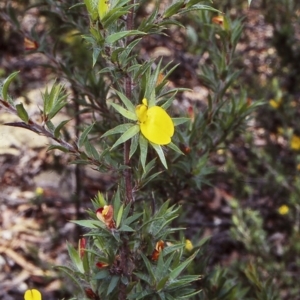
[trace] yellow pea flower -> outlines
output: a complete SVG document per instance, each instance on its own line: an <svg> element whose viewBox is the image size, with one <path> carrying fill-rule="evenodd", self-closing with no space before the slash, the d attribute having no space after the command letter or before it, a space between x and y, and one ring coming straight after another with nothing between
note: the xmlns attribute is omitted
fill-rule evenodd
<svg viewBox="0 0 300 300"><path fill-rule="evenodd" d="M143 104L138 105L136 108L136 113L138 120L140 124L140 129L145 138L151 142L155 144L161 145L165 145L169 144L174 133L174 126L173 122L171 118L164 109L158 106L153 106L149 108L148 107L147 99L145 97L142 101Z"/></svg>
<svg viewBox="0 0 300 300"><path fill-rule="evenodd" d="M192 251L193 249L193 244L192 243L188 238L185 242L185 249L189 251Z"/></svg>
<svg viewBox="0 0 300 300"><path fill-rule="evenodd" d="M270 101L269 99L269 104L272 108L277 109L281 106L282 100L282 99L277 100L271 99Z"/></svg>
<svg viewBox="0 0 300 300"><path fill-rule="evenodd" d="M27 300L42 300L42 298L41 294L38 290L34 289L30 289L32 290L27 290L24 295L24 299Z"/></svg>
<svg viewBox="0 0 300 300"><path fill-rule="evenodd" d="M279 214L284 215L288 214L289 210L289 207L286 205L281 205L278 209Z"/></svg>
<svg viewBox="0 0 300 300"><path fill-rule="evenodd" d="M291 139L290 144L291 149L296 150L300 150L300 137L296 135L293 135Z"/></svg>

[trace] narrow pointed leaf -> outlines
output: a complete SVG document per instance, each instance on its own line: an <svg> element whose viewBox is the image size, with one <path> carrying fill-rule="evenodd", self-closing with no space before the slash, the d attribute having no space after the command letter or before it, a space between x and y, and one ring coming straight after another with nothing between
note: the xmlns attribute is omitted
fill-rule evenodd
<svg viewBox="0 0 300 300"><path fill-rule="evenodd" d="M174 124L174 126L176 126L182 124L183 124L190 121L192 119L185 117L180 117L178 118L172 118L172 120Z"/></svg>
<svg viewBox="0 0 300 300"><path fill-rule="evenodd" d="M16 105L17 113L17 114L22 120L23 121L28 124L29 117L27 112L24 108L23 104L21 103Z"/></svg>
<svg viewBox="0 0 300 300"><path fill-rule="evenodd" d="M118 228L120 224L122 218L124 207L124 205L121 205L120 209L119 207L116 223L116 227Z"/></svg>
<svg viewBox="0 0 300 300"><path fill-rule="evenodd" d="M176 268L170 273L170 279L174 279L173 280L178 277L183 270L187 267L196 256L198 252L197 250L196 252L187 259Z"/></svg>
<svg viewBox="0 0 300 300"><path fill-rule="evenodd" d="M167 146L176 152L182 155L185 155L175 144L171 142L171 144L170 142Z"/></svg>
<svg viewBox="0 0 300 300"><path fill-rule="evenodd" d="M64 121L63 121L55 128L54 133L55 138L59 138L60 134L60 131L66 123L67 123L71 120L66 120Z"/></svg>
<svg viewBox="0 0 300 300"><path fill-rule="evenodd" d="M92 129L94 125L94 123L92 124L85 129L81 135L78 141L78 146L81 147L82 147L87 139L88 134L89 134Z"/></svg>
<svg viewBox="0 0 300 300"><path fill-rule="evenodd" d="M115 91L118 95L121 100L129 111L134 112L135 112L135 107L133 103L123 94L116 90Z"/></svg>
<svg viewBox="0 0 300 300"><path fill-rule="evenodd" d="M20 71L17 71L13 73L7 77L3 83L2 90L2 96L4 101L7 101L8 95L8 90L9 86L13 79L17 76Z"/></svg>
<svg viewBox="0 0 300 300"><path fill-rule="evenodd" d="M154 144L150 142L152 146L157 153L162 163L166 169L168 169L167 164L164 153L160 145Z"/></svg>
<svg viewBox="0 0 300 300"><path fill-rule="evenodd" d="M131 123L124 123L126 124L122 124L117 126L112 129L111 129L106 132L101 136L102 138L108 136L116 134L123 133L133 126L135 125Z"/></svg>
<svg viewBox="0 0 300 300"><path fill-rule="evenodd" d="M135 113L128 110L127 110L121 106L117 104L113 103L110 104L123 116L128 119L135 121L137 120L137 117Z"/></svg>
<svg viewBox="0 0 300 300"><path fill-rule="evenodd" d="M120 277L118 276L112 276L112 277L109 284L108 288L107 293L106 295L108 296L117 286L119 282Z"/></svg>
<svg viewBox="0 0 300 300"><path fill-rule="evenodd" d="M133 136L133 137L131 141L131 143L129 157L130 159L136 151L139 143L139 137L140 136L137 135Z"/></svg>
<svg viewBox="0 0 300 300"><path fill-rule="evenodd" d="M128 31L123 31L115 33L107 37L105 41L107 42L105 43L111 44L125 37L133 35L145 35L146 33L136 30L130 30Z"/></svg>
<svg viewBox="0 0 300 300"><path fill-rule="evenodd" d="M148 150L148 142L144 137L141 133L139 136L140 158L141 164L145 173L146 168L145 167L146 163L146 159Z"/></svg>
<svg viewBox="0 0 300 300"><path fill-rule="evenodd" d="M131 127L115 142L116 143L112 146L111 150L120 144L124 143L125 142L131 138L135 135L140 131L140 127L137 125L135 125Z"/></svg>

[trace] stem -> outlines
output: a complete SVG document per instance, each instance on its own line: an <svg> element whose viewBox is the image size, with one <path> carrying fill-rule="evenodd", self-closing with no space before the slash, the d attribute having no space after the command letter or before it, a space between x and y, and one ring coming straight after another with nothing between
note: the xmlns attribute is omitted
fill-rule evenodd
<svg viewBox="0 0 300 300"><path fill-rule="evenodd" d="M124 143L124 165L128 167L124 172L125 184L125 191L126 197L125 202L126 204L133 203L133 192L132 194L133 189L132 184L132 172L131 168L129 155L131 142L129 141L128 141ZM125 81L125 94L128 99L132 99L132 80L131 76L126 76ZM132 7L127 16L126 23L126 30L131 30L133 29L134 21L134 8ZM135 0L131 0L130 4L134 4ZM127 46L128 44L128 39L127 37L126 44Z"/></svg>
<svg viewBox="0 0 300 300"><path fill-rule="evenodd" d="M130 154L130 146L132 142L128 141L124 143L124 163L127 168L124 170L125 186L125 204L133 204L134 200L133 195L132 172L129 154ZM123 276L130 276L128 269L128 262L129 258L130 250L127 243L126 237L122 236L122 244L120 248L120 264L122 271ZM125 94L128 99L132 99L132 79L130 75L126 76L124 84L125 86ZM126 23L126 30L132 30L134 23L134 8L132 7L129 12L127 16ZM119 286L119 293L118 300L126 300L127 296L126 289L126 285L122 283ZM135 0L131 0L129 4L134 4ZM126 42L126 47L129 42L127 37Z"/></svg>

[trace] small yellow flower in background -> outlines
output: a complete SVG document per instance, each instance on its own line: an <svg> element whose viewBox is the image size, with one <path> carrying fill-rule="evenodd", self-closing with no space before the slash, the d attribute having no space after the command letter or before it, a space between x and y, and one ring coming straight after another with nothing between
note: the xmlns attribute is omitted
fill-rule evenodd
<svg viewBox="0 0 300 300"><path fill-rule="evenodd" d="M300 137L296 135L293 135L291 139L290 144L291 149L296 150L300 150Z"/></svg>
<svg viewBox="0 0 300 300"><path fill-rule="evenodd" d="M288 214L289 210L289 207L286 205L281 205L278 209L279 214L284 215Z"/></svg>
<svg viewBox="0 0 300 300"><path fill-rule="evenodd" d="M284 133L284 131L283 127L277 127L277 133L281 135L285 134Z"/></svg>
<svg viewBox="0 0 300 300"><path fill-rule="evenodd" d="M188 238L185 242L185 249L189 251L193 250L193 244L192 243Z"/></svg>
<svg viewBox="0 0 300 300"><path fill-rule="evenodd" d="M24 295L24 299L27 300L42 300L42 298L41 294L38 290L34 289L30 289L32 290L27 290Z"/></svg>
<svg viewBox="0 0 300 300"><path fill-rule="evenodd" d="M44 193L44 189L40 187L37 187L35 191L36 196L42 196Z"/></svg>
<svg viewBox="0 0 300 300"><path fill-rule="evenodd" d="M280 106L282 102L282 99L277 100L271 99L269 102L270 106L274 108L274 109L278 109Z"/></svg>
<svg viewBox="0 0 300 300"><path fill-rule="evenodd" d="M169 144L174 133L174 126L173 122L171 118L164 109L158 106L153 106L149 108L148 107L147 99L145 97L142 101L143 104L138 105L136 108L136 113L138 120L140 124L140 129L145 138L151 142L155 144L161 145L165 145Z"/></svg>
<svg viewBox="0 0 300 300"><path fill-rule="evenodd" d="M297 170L300 171L300 164L297 164Z"/></svg>

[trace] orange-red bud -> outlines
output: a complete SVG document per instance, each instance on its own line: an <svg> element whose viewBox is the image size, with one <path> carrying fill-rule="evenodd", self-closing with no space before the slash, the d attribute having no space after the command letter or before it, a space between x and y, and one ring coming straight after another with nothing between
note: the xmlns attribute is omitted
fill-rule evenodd
<svg viewBox="0 0 300 300"><path fill-rule="evenodd" d="M104 207L97 209L96 214L97 218L104 223L110 229L116 228L115 227L115 223L113 219L113 206L111 205L105 205Z"/></svg>
<svg viewBox="0 0 300 300"><path fill-rule="evenodd" d="M153 261L157 261L159 257L161 251L164 249L165 245L164 241L161 240L157 242L154 250L152 254L151 258Z"/></svg>

